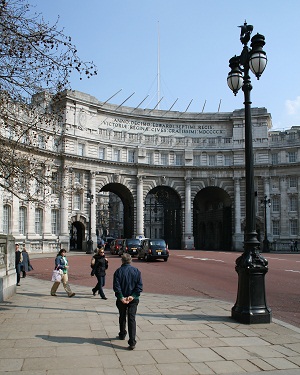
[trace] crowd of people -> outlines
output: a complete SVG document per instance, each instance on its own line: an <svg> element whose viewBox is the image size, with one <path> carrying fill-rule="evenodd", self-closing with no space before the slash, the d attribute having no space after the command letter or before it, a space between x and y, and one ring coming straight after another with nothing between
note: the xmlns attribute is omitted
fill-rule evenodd
<svg viewBox="0 0 300 375"><path fill-rule="evenodd" d="M120 340L125 340L128 332L128 349L133 350L136 345L136 315L139 302L139 298L143 288L141 272L137 268L132 266L132 259L130 254L123 254L121 258L122 264L113 274L113 288L116 298L116 305L119 315L119 331L118 336ZM65 249L61 249L55 257L53 274L52 278L53 284L51 288L50 295L56 297L58 288L61 282L69 298L76 296L69 284L68 278L69 262L67 258ZM107 300L104 291L106 271L108 268L108 260L105 256L104 247L98 247L91 261L91 277L95 276L97 280L95 287L91 289L94 296L98 293L101 299ZM21 272L24 278L27 272L33 269L30 262L29 256L25 248L21 251L19 244L16 244L15 262L16 266L17 282L18 287L20 284Z"/></svg>

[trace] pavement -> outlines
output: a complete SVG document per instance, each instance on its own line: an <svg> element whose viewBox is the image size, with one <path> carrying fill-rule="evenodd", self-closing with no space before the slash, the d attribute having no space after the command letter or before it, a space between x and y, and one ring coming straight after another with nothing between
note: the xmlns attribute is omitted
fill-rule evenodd
<svg viewBox="0 0 300 375"><path fill-rule="evenodd" d="M300 375L300 329L275 319L269 324L244 325L236 322L230 318L232 305L221 300L142 293L138 308L137 319L137 344L135 350L128 350L127 340L118 340L118 315L113 291L105 288L107 301L92 295L90 288L71 284L76 297L68 298L61 284L56 297L50 296L51 282L27 276L17 288L17 293L9 300L0 304L0 374L63 375L185 375L205 374Z"/></svg>

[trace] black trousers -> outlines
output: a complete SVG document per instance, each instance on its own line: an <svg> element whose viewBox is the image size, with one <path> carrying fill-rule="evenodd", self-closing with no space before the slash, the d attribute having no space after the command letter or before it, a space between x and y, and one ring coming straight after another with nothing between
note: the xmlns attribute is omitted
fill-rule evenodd
<svg viewBox="0 0 300 375"><path fill-rule="evenodd" d="M119 329L120 327L119 337L125 337L127 333L126 328L126 319L128 316L128 331L129 337L128 344L133 346L136 345L136 322L135 318L136 316L137 308L139 301L138 299L135 299L128 304L124 304L119 300L116 301L116 305L119 311Z"/></svg>

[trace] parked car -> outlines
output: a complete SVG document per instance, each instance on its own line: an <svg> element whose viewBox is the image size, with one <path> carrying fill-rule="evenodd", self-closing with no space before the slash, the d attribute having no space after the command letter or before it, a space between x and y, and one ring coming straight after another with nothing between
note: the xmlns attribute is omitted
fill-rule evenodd
<svg viewBox="0 0 300 375"><path fill-rule="evenodd" d="M115 240L115 238L111 237L107 237L104 239L105 245L104 243L104 248L105 250L109 250L110 249L110 245L113 240Z"/></svg>
<svg viewBox="0 0 300 375"><path fill-rule="evenodd" d="M144 239L142 241L140 249L138 253L138 259L143 259L147 261L153 260L156 259L162 259L167 262L169 255L169 251L167 246L165 240L161 239Z"/></svg>
<svg viewBox="0 0 300 375"><path fill-rule="evenodd" d="M121 247L122 249L123 239L116 239L114 240L110 243L110 253L114 255L119 254L119 251Z"/></svg>
<svg viewBox="0 0 300 375"><path fill-rule="evenodd" d="M122 253L127 253L131 255L132 256L137 256L141 246L141 242L140 239L132 238L130 239L125 239L123 240L122 249L120 249L119 254L120 255L124 254Z"/></svg>

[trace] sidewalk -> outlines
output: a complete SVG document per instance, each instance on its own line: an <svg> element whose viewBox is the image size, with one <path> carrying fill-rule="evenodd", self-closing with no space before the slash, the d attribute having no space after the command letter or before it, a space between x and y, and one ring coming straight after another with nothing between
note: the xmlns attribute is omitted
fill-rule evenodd
<svg viewBox="0 0 300 375"><path fill-rule="evenodd" d="M28 276L17 289L17 294L8 301L0 304L0 374L55 375L160 375L233 374L300 375L300 329L296 328L275 320L271 324L253 325L241 325L230 319L231 304L217 300L157 295L143 293L139 304L137 318L137 345L134 351L127 350L127 340L121 341L117 338L118 330L118 317L113 290L106 290L107 300L102 300L98 297L93 297L88 288L74 285L75 297L68 298L62 286L58 290L58 297L52 297L49 292L52 283Z"/></svg>

